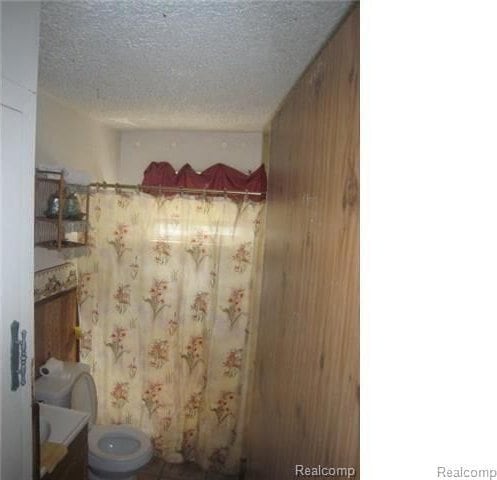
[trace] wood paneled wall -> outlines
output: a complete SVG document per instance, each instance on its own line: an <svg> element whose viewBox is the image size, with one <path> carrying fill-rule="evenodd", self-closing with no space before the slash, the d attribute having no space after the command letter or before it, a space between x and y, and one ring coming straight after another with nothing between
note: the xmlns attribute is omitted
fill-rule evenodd
<svg viewBox="0 0 497 480"><path fill-rule="evenodd" d="M269 188L262 301L250 426L248 433L248 478L260 480L293 479L296 464L347 467L359 467L359 135L359 9L356 5L289 94L271 123Z"/></svg>
<svg viewBox="0 0 497 480"><path fill-rule="evenodd" d="M35 305L35 376L39 377L39 367L44 363L52 356L58 359L66 361L79 361L77 339L75 333L74 328L78 323L76 288L65 292L38 302Z"/></svg>

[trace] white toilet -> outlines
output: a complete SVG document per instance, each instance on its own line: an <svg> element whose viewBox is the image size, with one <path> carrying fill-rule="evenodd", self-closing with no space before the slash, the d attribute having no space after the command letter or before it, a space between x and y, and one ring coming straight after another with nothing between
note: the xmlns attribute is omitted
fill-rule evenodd
<svg viewBox="0 0 497 480"><path fill-rule="evenodd" d="M97 394L94 381L90 373L89 366L81 363L69 362L64 362L64 368L58 373L40 377L35 383L35 399L49 404L86 412L90 414L88 439L88 448L89 456L88 460L90 480L107 480L111 479L130 480L136 480L136 472L149 462L152 456L152 445L149 437L144 433L133 427L125 425L95 425L97 414Z"/></svg>

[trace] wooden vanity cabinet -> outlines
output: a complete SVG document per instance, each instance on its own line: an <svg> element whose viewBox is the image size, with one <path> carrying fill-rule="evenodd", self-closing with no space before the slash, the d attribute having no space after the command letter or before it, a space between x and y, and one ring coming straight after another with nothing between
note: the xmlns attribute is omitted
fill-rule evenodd
<svg viewBox="0 0 497 480"><path fill-rule="evenodd" d="M77 436L68 447L68 452L64 459L59 463L51 474L47 473L43 478L43 480L87 480L88 444L88 428L86 425L81 432Z"/></svg>

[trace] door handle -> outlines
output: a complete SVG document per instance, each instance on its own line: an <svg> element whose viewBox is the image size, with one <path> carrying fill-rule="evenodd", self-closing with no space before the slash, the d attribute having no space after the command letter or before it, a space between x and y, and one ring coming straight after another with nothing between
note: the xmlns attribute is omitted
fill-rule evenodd
<svg viewBox="0 0 497 480"><path fill-rule="evenodd" d="M24 328L21 332L21 339L19 339L19 322L14 320L11 324L11 391L15 391L18 390L19 386L24 386L26 383L27 347L27 332Z"/></svg>

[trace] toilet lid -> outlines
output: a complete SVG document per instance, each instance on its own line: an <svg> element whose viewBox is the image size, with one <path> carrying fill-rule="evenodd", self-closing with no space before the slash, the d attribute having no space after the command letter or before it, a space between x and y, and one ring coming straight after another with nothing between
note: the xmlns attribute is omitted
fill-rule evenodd
<svg viewBox="0 0 497 480"><path fill-rule="evenodd" d="M85 412L90 414L89 422L92 424L96 424L97 412L97 395L95 383L91 375L87 372L83 372L78 377L74 383L71 394L71 408L80 411Z"/></svg>

